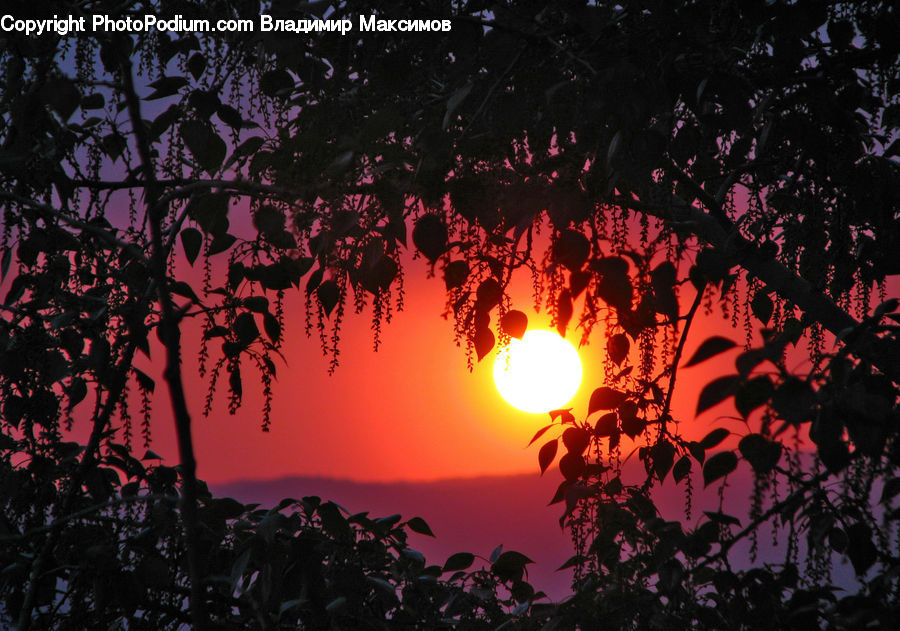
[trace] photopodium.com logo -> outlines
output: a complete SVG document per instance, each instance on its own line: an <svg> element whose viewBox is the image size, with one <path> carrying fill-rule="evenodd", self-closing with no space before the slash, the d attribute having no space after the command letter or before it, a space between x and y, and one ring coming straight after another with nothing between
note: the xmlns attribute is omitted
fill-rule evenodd
<svg viewBox="0 0 900 631"><path fill-rule="evenodd" d="M337 32L344 35L354 30L354 21L350 19L290 19L276 18L267 14L260 14L256 19L240 18L214 20L199 18L186 18L181 15L165 18L154 15L112 17L105 15L52 17L39 19L33 18L21 18L8 14L0 16L0 32L16 32L31 36L53 34L63 37L73 34L108 33L146 33L153 32L184 33L243 32L291 32L301 34L323 32ZM448 19L385 19L372 15L358 16L357 29L361 32L448 32L452 30L452 21Z"/></svg>

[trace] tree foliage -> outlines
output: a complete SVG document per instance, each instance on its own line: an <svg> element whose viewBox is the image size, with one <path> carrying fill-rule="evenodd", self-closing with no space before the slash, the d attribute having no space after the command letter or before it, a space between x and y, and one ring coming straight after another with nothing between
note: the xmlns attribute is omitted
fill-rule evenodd
<svg viewBox="0 0 900 631"><path fill-rule="evenodd" d="M1 259L5 290L0 325L4 507L0 613L22 628L108 625L280 626L522 626L662 628L764 626L852 628L871 621L889 626L897 598L898 384L900 380L897 299L886 296L899 244L897 11L887 3L750 2L502 3L397 2L271 3L262 8L283 20L421 14L451 19L450 33L367 33L103 34L74 38L3 33L0 132ZM485 569L468 572L471 556L455 555L440 569L406 547L403 523L342 514L335 505L308 498L265 511L209 495L197 479L181 370L183 322L199 318L204 332L199 367L209 379L208 414L218 384L227 382L229 412L238 409L247 372L258 371L266 396L260 424L268 428L273 377L284 334L283 294L299 289L307 299L307 333L317 333L336 366L342 317L371 307L375 331L403 301L402 251L416 249L444 281L457 335L475 361L528 326L507 294L514 277L527 276L560 334L578 334L606 354L607 382L597 384L584 415L554 411L538 456L542 472L559 456L564 524L573 535L576 584L566 603L540 608L524 574L527 556L498 550ZM694 473L713 486L744 466L757 480L747 516L708 511L694 527L658 515L651 491L671 476L691 500ZM717 426L701 442L683 439L671 409L677 376L726 351L736 354L734 371L704 385L696 414L728 400L744 420L739 438ZM140 392L142 439L148 443L155 384L135 358L161 352L179 437L180 467L147 466L132 456L135 429L127 392ZM150 12L257 19L261 7L255 2L98 2L49 2L33 10L53 14ZM787 558L748 570L733 570L728 551L771 521L788 534ZM721 310L746 339L707 338L688 361L682 356L699 308ZM847 558L861 582L859 593L841 597L830 580L833 561ZM635 449L647 476L636 485L620 478L623 447ZM77 421L91 430L85 445L65 441L65 430ZM200 284L179 275L180 257L203 270ZM786 361L805 348L807 362Z"/></svg>

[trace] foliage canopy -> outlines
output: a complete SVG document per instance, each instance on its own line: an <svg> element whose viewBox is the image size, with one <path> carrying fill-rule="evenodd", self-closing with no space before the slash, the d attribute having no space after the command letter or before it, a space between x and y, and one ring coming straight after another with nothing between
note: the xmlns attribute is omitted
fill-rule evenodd
<svg viewBox="0 0 900 631"><path fill-rule="evenodd" d="M600 620L614 628L889 626L897 605L900 344L896 298L887 299L888 277L898 273L898 12L885 2L586 2L534 2L271 2L261 8L282 19L422 14L451 19L450 33L186 34L104 34L74 38L3 33L0 121L1 264L7 282L0 323L4 507L0 614L25 628L128 625L142 627L422 626L595 628ZM180 329L187 318L203 321L200 369L210 376L210 394L227 374L230 411L238 408L247 369L259 371L269 398L284 328L283 293L299 287L307 297L308 320L336 361L340 322L348 305L358 312L371 303L376 329L402 301L401 251L413 247L442 274L457 333L479 360L504 336L521 334L521 318L506 294L513 275L527 273L560 332L604 329L608 382L598 385L583 416L554 412L538 457L542 471L560 454L560 500L575 546L573 596L561 605L540 607L524 576L527 556L498 550L486 569L469 572L470 554L454 555L444 567L430 566L405 545L405 529L428 530L423 521L343 516L336 506L310 497L266 511L209 495L197 479L181 367ZM678 371L734 348L734 340L708 338L688 361L681 356L697 310L703 305L726 312L748 335L733 372L705 385L696 413L730 399L746 424L737 449L721 449L730 432L719 426L700 442L682 439L670 409ZM718 484L745 462L757 484L748 516L707 513L694 528L659 516L649 492L670 475L690 494L694 469L707 485ZM145 441L155 384L133 361L153 348L165 349L167 384L178 430L181 465L148 467L131 455L133 427L127 392L140 391ZM203 6L193 2L45 2L32 10L49 14L158 12L258 18L259 3L221 1ZM771 520L790 537L787 558L746 571L731 568L728 550ZM848 558L860 581L860 593L841 597L829 579L835 555ZM633 441L648 476L635 486L619 477L622 440ZM63 430L77 419L92 428L87 445L66 442ZM178 276L179 256L205 270L198 287ZM800 373L784 358L801 339L809 359ZM237 214L252 214L252 227L241 229ZM815 454L802 453L807 435Z"/></svg>

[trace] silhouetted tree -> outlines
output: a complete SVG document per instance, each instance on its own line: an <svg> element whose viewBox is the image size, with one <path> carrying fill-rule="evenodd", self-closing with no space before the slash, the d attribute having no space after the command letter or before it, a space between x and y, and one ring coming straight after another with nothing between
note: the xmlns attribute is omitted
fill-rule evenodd
<svg viewBox="0 0 900 631"><path fill-rule="evenodd" d="M352 20L350 33L96 34L78 37L3 33L0 133L0 202L3 214L2 269L8 287L2 308L4 536L1 611L21 628L114 623L178 627L188 598L191 624L344 626L453 624L458 609L463 623L613 627L855 626L859 620L889 623L897 599L896 544L900 348L896 299L887 300L887 277L898 272L898 13L885 3L725 2L592 4L573 2L413 2L273 3L261 8L279 20ZM410 241L443 277L457 332L479 360L507 335L520 335L506 291L515 274L528 274L559 331L604 329L608 383L598 385L584 416L555 412L538 460L546 470L563 444L559 493L576 546L574 597L557 608L534 609L535 592L522 579L527 558L509 552L492 559L491 571L457 574L448 580L409 551L396 521L347 520L331 505L305 499L289 517L211 498L197 479L180 367L182 322L200 317L205 335L199 362L212 391L227 374L230 412L241 403L242 370L258 369L265 387L264 429L283 326L282 292L302 288L309 318L336 362L339 327L349 300L357 313L371 303L376 327L403 296L399 253ZM697 412L730 398L748 426L736 450L712 451L731 433L718 427L699 443L681 438L670 408L691 323L703 303L726 312L748 335L733 372L704 387ZM735 470L743 459L758 477L750 515L709 514L693 531L659 517L649 491L670 474L689 490L694 466L711 485ZM134 430L126 392L141 391L144 441L148 441L153 380L134 366L136 352L150 353L156 336L166 355L166 382L178 432L181 466L146 468L130 455ZM61 3L32 6L35 15L177 15L257 20L261 7L254 2ZM793 541L783 564L733 572L727 556L732 545L774 519ZM834 553L847 556L864 584L860 593L839 600L827 578ZM617 473L622 435L634 442L648 473L642 485L624 485ZM390 19L450 19L449 32L390 32ZM688 366L729 350L736 342L714 337L703 342ZM805 339L810 361L801 375L784 362L786 349ZM77 419L92 428L87 445L65 442L63 430ZM198 287L178 276L177 256L205 270ZM345 565L343 542L352 544L352 577L323 577ZM816 459L808 466L792 437L813 441ZM798 571L797 539L806 537L807 565ZM231 228L236 214L253 215L252 227ZM497 596L498 581L508 583L510 600ZM341 619L346 604L364 620ZM373 14L377 31L359 32ZM766 499L778 482L787 494Z"/></svg>

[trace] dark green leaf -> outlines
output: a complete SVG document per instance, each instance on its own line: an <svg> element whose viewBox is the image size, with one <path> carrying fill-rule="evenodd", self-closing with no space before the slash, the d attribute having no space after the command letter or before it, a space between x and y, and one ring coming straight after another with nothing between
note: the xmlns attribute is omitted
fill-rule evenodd
<svg viewBox="0 0 900 631"><path fill-rule="evenodd" d="M559 465L560 471L566 480L573 481L583 475L586 469L586 464L583 456L579 453L568 452L560 458Z"/></svg>
<svg viewBox="0 0 900 631"><path fill-rule="evenodd" d="M182 115L182 108L177 104L173 104L155 118L151 124L149 132L151 142L156 141L166 132L167 132L174 123L179 120Z"/></svg>
<svg viewBox="0 0 900 631"><path fill-rule="evenodd" d="M136 574L145 586L156 589L163 588L170 583L169 565L164 558L157 556L146 556L136 567Z"/></svg>
<svg viewBox="0 0 900 631"><path fill-rule="evenodd" d="M346 605L347 598L343 596L339 596L331 601L326 606L326 611L330 613L338 610L342 608Z"/></svg>
<svg viewBox="0 0 900 631"><path fill-rule="evenodd" d="M771 405L782 419L795 425L808 421L816 404L816 393L806 381L793 377L789 377L780 384L771 398Z"/></svg>
<svg viewBox="0 0 900 631"><path fill-rule="evenodd" d="M740 526L741 524L740 520L732 515L727 514L720 511L704 511L704 513L711 521L722 524L727 526L730 525Z"/></svg>
<svg viewBox="0 0 900 631"><path fill-rule="evenodd" d="M105 105L106 101L104 95L101 93L93 93L82 96L80 105L83 110L91 110L102 109Z"/></svg>
<svg viewBox="0 0 900 631"><path fill-rule="evenodd" d="M87 394L87 385L85 379L78 377L74 377L66 391L69 401L68 405L70 410L83 400Z"/></svg>
<svg viewBox="0 0 900 631"><path fill-rule="evenodd" d="M237 147L229 158L226 164L226 168L232 165L236 161L241 158L254 155L263 146L265 139L258 136L251 136L245 140Z"/></svg>
<svg viewBox="0 0 900 631"><path fill-rule="evenodd" d="M5 278L9 270L11 264L12 256L12 248L8 247L2 247L2 257L0 257L0 283Z"/></svg>
<svg viewBox="0 0 900 631"><path fill-rule="evenodd" d="M453 119L453 115L459 106L465 99L468 94L472 90L473 84L470 82L456 90L447 100L446 109L442 124L442 128L445 130Z"/></svg>

